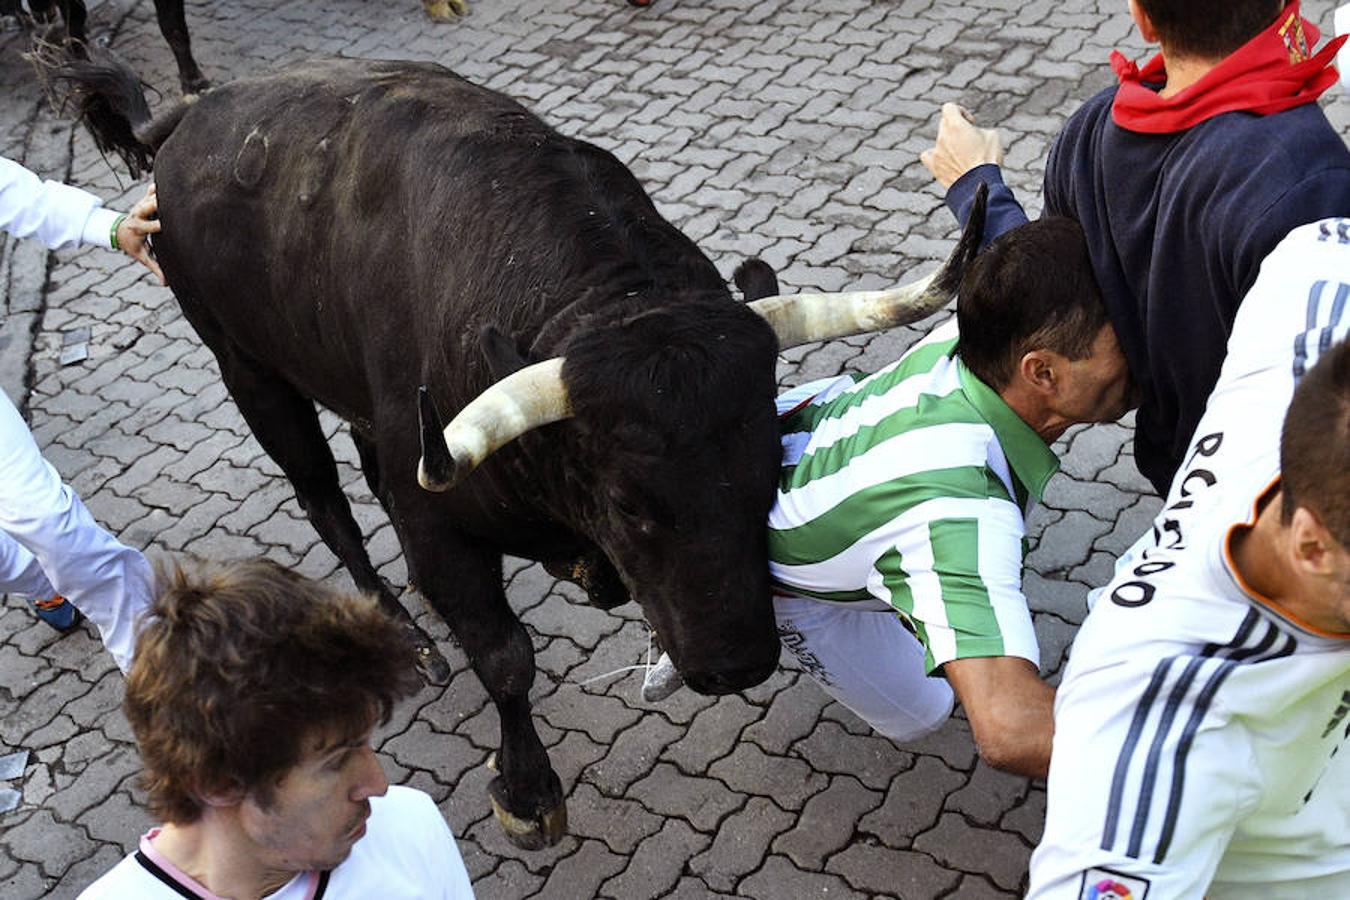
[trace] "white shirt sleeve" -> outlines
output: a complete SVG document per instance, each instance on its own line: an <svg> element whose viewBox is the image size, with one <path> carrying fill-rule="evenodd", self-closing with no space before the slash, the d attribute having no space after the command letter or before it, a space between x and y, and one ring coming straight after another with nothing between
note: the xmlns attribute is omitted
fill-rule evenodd
<svg viewBox="0 0 1350 900"><path fill-rule="evenodd" d="M51 249L85 243L111 249L111 228L120 213L103 208L99 198L78 188L48 180L44 181L23 166L0 156L0 229L19 237L35 237Z"/></svg>
<svg viewBox="0 0 1350 900"><path fill-rule="evenodd" d="M327 895L335 900L375 897L388 898L417 898L421 900L473 900L473 892L467 871L451 831L433 800L423 792L402 786L391 786L384 797L372 798L372 814L367 835L356 844L350 858L333 870Z"/></svg>
<svg viewBox="0 0 1350 900"><path fill-rule="evenodd" d="M1031 861L1029 900L1093 900L1132 896L1133 900L1202 897L1209 886L1236 825L1256 797L1251 752L1239 728L1209 718L1186 739L1185 723L1194 702L1194 691L1181 688L1189 660L1181 656L1168 665L1157 657L1134 663L1118 663L1083 672L1062 686L1056 698L1056 728L1049 779L1045 833ZM1208 673L1197 666L1191 685L1204 684ZM1178 728L1158 728L1168 714Z"/></svg>

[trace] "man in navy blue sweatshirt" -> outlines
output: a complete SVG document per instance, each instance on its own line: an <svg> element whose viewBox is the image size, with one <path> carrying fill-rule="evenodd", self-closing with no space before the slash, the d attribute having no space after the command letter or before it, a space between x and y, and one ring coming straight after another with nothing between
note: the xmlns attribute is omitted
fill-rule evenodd
<svg viewBox="0 0 1350 900"><path fill-rule="evenodd" d="M1139 471L1165 496L1217 378L1239 302L1255 280L1262 260L1292 228L1324 217L1350 214L1350 154L1315 101L1338 78L1331 62L1344 39L1338 38L1313 55L1319 31L1300 16L1298 3L1279 0L1129 0L1130 12L1145 41L1160 44L1162 52L1141 69L1116 52L1110 61L1121 83L1093 97L1071 117L1050 151L1044 183L1044 212L1079 219L1089 244L1094 271L1133 376L1142 392L1134 442ZM936 146L920 157L947 191L946 202L963 223L980 182L990 186L986 241L1027 219L1000 175L1001 147L995 132L977 127L964 109L948 103L943 110Z"/></svg>

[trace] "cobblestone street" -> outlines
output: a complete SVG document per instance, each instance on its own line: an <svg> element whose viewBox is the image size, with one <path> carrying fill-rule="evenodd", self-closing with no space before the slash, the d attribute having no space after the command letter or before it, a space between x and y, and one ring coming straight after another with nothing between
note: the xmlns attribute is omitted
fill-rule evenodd
<svg viewBox="0 0 1350 900"><path fill-rule="evenodd" d="M316 54L432 60L522 101L557 129L608 148L635 171L663 214L700 245L726 277L750 254L768 261L786 292L878 288L931 271L956 239L955 225L918 157L933 141L940 104L958 100L1004 133L1007 178L1034 216L1048 143L1077 104L1109 83L1109 51L1145 54L1121 0L950 0L659 0L642 10L618 0L474 0L468 17L446 25L427 21L418 2L189 0L186 14L196 56L208 78L219 84ZM390 780L430 792L451 824L480 898L875 898L978 900L1019 896L1044 815L1044 786L982 765L960 714L932 738L902 747L878 737L788 663L760 687L720 699L683 690L659 705L640 699L641 673L608 674L647 660L649 631L633 603L604 613L530 562L507 560L508 596L536 642L535 720L568 796L570 834L554 848L528 853L509 844L488 808L486 759L498 744L498 716L445 626L410 592L403 600L437 639L456 673L446 688L424 688L376 737ZM169 294L126 257L98 249L55 252L0 236L0 383L26 414L44 454L113 533L154 556L184 551L215 557L268 556L316 578L347 579L227 396L216 366ZM72 897L129 851L152 822L135 782L138 759L120 708L123 679L90 626L63 638L12 597L0 607L0 755L27 750L27 767L1 786L22 796L0 819L0 898ZM1159 506L1133 465L1129 423L1070 430L1061 469L1033 517L1027 584L1047 675L1060 669L1091 589L1107 581L1114 559L1144 531ZM29 36L0 33L0 153L128 208L146 189L101 157L85 132L49 108L22 53ZM91 10L91 24L170 104L179 82L150 0L105 0ZM947 315L916 326L786 351L779 362L780 385L885 365ZM399 588L408 580L394 531L368 490L344 424L325 412L344 483L376 566ZM1350 134L1350 102L1333 89L1323 104L1342 135ZM1303 14L1330 31L1332 2L1307 0ZM88 358L62 366L62 350L83 340Z"/></svg>

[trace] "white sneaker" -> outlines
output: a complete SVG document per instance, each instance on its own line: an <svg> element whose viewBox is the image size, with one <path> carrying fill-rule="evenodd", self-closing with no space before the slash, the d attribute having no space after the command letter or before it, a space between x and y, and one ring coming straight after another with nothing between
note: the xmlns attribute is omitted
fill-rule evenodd
<svg viewBox="0 0 1350 900"><path fill-rule="evenodd" d="M644 701L656 703L666 699L683 685L682 677L674 665L668 653L663 651L656 664L648 668L645 675L641 694Z"/></svg>

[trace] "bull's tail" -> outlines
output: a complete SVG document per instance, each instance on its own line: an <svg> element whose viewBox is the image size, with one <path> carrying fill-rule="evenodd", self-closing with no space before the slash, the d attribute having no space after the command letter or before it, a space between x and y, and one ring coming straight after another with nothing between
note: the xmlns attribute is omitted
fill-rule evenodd
<svg viewBox="0 0 1350 900"><path fill-rule="evenodd" d="M48 92L61 107L74 106L79 119L85 124L101 152L120 156L134 179L151 170L154 155L188 109L191 101L181 101L157 117L152 117L140 77L127 63L110 50L91 44L84 49L83 58L54 45L42 45L30 56Z"/></svg>

